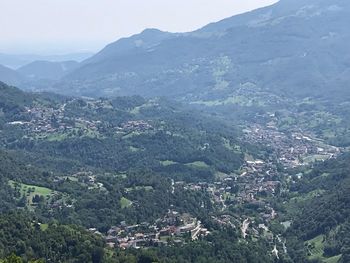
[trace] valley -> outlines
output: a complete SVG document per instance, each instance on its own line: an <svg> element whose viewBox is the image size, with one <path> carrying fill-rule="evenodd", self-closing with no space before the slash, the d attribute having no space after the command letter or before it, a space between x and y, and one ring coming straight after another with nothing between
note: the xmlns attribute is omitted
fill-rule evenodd
<svg viewBox="0 0 350 263"><path fill-rule="evenodd" d="M212 263L350 263L350 135L349 42L350 4L344 0L280 0L274 4L216 22L187 33L173 33L152 29L112 42L94 54L84 52L53 56L0 55L0 100L0 263Z"/></svg>
<svg viewBox="0 0 350 263"><path fill-rule="evenodd" d="M236 231L238 240L244 243L265 242L269 256L276 259L289 258L287 239L280 234L287 230L284 225L290 225L294 221L288 204L293 200L293 186L303 180L303 170L307 171L315 165L333 160L346 152L346 148L328 144L324 139L317 138L313 129L306 130L294 124L285 129L281 124L281 117L278 113L264 112L239 122L242 131L232 132L233 120L227 119L213 123L210 117L202 116L195 126L182 126L186 120L186 110L180 111L175 104L169 108L168 102L157 99L146 100L140 97L122 97L111 100L103 99L83 99L36 95L23 105L17 104L18 110L4 108L2 136L3 150L18 151L23 157L23 161L51 172L43 172L46 181L10 176L9 185L13 190L18 207L25 207L43 218L43 226L55 217L62 222L83 224L93 235L103 238L109 248L148 248L189 246L198 239L203 241L228 229ZM181 150L182 155L148 144L147 138L153 138L152 142L161 138L159 146L173 145L173 151L185 142L188 153ZM147 160L147 172L142 172L145 166L141 163L133 162L132 171L115 159L119 155L120 160L134 159ZM94 153L94 160L89 159L90 154L84 148L95 151L99 144L109 150L99 157ZM60 153L58 146L67 149L73 141L79 147ZM109 159L110 143L121 153L113 153L114 159ZM223 166L222 158L216 159L217 152L225 153L228 159ZM215 132L216 125L228 128L221 129L219 133ZM8 93L14 92L13 88L3 86ZM18 103L22 103L21 96L17 96ZM38 156L40 161L33 159L34 155ZM280 204L283 199L291 201ZM94 219L99 213L99 221ZM153 202L158 203L156 210ZM202 135L195 139L197 133Z"/></svg>

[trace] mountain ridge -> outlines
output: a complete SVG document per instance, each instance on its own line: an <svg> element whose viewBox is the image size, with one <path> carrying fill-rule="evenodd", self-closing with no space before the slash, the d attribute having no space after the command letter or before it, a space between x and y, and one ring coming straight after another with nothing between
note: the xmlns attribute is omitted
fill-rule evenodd
<svg viewBox="0 0 350 263"><path fill-rule="evenodd" d="M70 61L54 62L42 60L39 60L32 62L23 66L16 70L18 72L29 79L33 79L37 80L44 79L57 80L64 76L64 75L78 67L79 63L75 61Z"/></svg>
<svg viewBox="0 0 350 263"><path fill-rule="evenodd" d="M155 41L156 45L151 48L131 48L126 52L112 51L114 45L123 42L133 43L140 35L118 41L103 50L97 55L82 63L83 65L63 78L61 82L54 86L57 91L68 89L78 95L101 96L138 94L143 96L168 95L187 100L207 100L212 96L227 97L243 83L255 83L258 89L305 97L314 92L315 87L319 87L315 93L318 97L321 91L327 91L327 96L333 96L339 90L349 96L348 91L341 88L346 82L347 63L343 54L347 54L348 48L344 43L350 39L350 34L338 26L348 22L350 7L343 1L314 0L313 2L284 0L271 6L229 18L190 33L171 35L162 35L161 41ZM280 77L284 72L286 77L282 79ZM327 25L320 28L321 23Z"/></svg>
<svg viewBox="0 0 350 263"><path fill-rule="evenodd" d="M272 5L228 18L188 33L171 33L153 29L147 29L140 33L127 38L120 39L108 45L98 53L77 65L74 69L64 74L56 73L58 77L43 84L36 81L20 83L20 87L37 91L48 90L58 93L79 96L99 97L139 95L148 97L163 96L190 103L207 102L235 97L246 86L253 86L256 92L266 92L273 95L300 98L310 97L331 100L347 100L350 96L350 92L347 88L349 68L348 60L350 51L346 43L350 41L350 33L340 25L350 23L350 5L346 1L314 0L310 1L302 0L282 0Z"/></svg>
<svg viewBox="0 0 350 263"><path fill-rule="evenodd" d="M10 85L17 85L24 81L26 79L21 74L14 70L5 66L1 65L0 66L0 81L2 81L7 83Z"/></svg>

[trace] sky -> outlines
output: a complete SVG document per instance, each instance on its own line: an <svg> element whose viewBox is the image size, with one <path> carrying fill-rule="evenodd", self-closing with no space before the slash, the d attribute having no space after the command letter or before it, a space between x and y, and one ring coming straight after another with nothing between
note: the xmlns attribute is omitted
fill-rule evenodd
<svg viewBox="0 0 350 263"><path fill-rule="evenodd" d="M16 54L32 53L39 54L61 54L75 52L95 52L112 42L122 37L126 37L140 32L147 28L155 28L171 32L188 32L199 28L211 22L215 22L230 16L275 3L278 0L0 0L0 52Z"/></svg>

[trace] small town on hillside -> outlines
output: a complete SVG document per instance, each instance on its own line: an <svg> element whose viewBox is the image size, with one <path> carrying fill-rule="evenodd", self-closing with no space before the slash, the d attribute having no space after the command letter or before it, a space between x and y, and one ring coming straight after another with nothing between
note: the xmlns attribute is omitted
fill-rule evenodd
<svg viewBox="0 0 350 263"><path fill-rule="evenodd" d="M164 217L158 219L152 224L145 222L134 225L128 225L124 222L117 226L113 226L107 233L105 237L107 243L110 247L114 247L118 246L123 249L130 248L136 248L177 244L182 244L186 242L192 241L209 234L209 231L202 225L200 221L189 214L182 214L170 209ZM89 231L99 235L103 235L94 228L90 228Z"/></svg>
<svg viewBox="0 0 350 263"><path fill-rule="evenodd" d="M104 124L101 120L88 119L83 117L73 116L67 112L66 108L70 105L75 103L77 99L72 99L72 100L56 108L43 106L26 107L22 115L24 120L18 120L7 123L8 125L20 127L30 135L35 135L39 138L44 137L54 138L54 136L65 135L70 133L74 134L92 136L98 136L103 132ZM144 132L153 129L152 125L146 120L128 120L115 127L111 127L108 123L108 127L113 128L116 133ZM91 110L97 111L106 108L112 107L108 102L101 100L87 100L87 107Z"/></svg>
<svg viewBox="0 0 350 263"><path fill-rule="evenodd" d="M248 156L239 173L229 175L220 173L215 182L211 183L206 182L190 183L172 180L171 192L176 195L176 189L180 188L189 191L205 191L209 194L213 204L217 207L218 215L212 215L212 219L219 224L226 227L239 228L243 239L249 236L257 237L263 234L274 244L278 242L285 248L285 244L280 236L274 236L267 226L278 214L266 197L272 197L282 191L282 183L279 178L283 172L287 180L293 182L292 178L285 170L308 164L317 160L321 161L336 157L342 149L324 143L300 132L291 133L287 135L270 124L266 126L254 125L247 127L245 131L245 139L257 143L263 144L278 150L276 156L270 156L265 160L256 160ZM188 215L182 215L170 209L165 217L157 219L154 224L146 223L138 225L128 225L124 222L118 226L112 227L105 238L110 246L118 246L122 248L132 247L136 248L152 246L167 245L186 242L211 234L200 221ZM258 217L236 217L225 213L230 207L244 204L248 204L259 208ZM273 254L279 255L275 244ZM282 172L278 170L278 166L282 166ZM286 222L287 227L291 222ZM96 229L89 229L95 232Z"/></svg>

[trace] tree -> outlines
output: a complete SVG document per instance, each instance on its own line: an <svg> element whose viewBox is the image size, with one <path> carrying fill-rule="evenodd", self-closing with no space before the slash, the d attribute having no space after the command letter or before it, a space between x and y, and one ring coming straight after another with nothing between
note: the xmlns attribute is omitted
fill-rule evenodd
<svg viewBox="0 0 350 263"><path fill-rule="evenodd" d="M2 261L0 261L0 263L21 263L23 262L22 259L14 254L12 254L6 258Z"/></svg>

